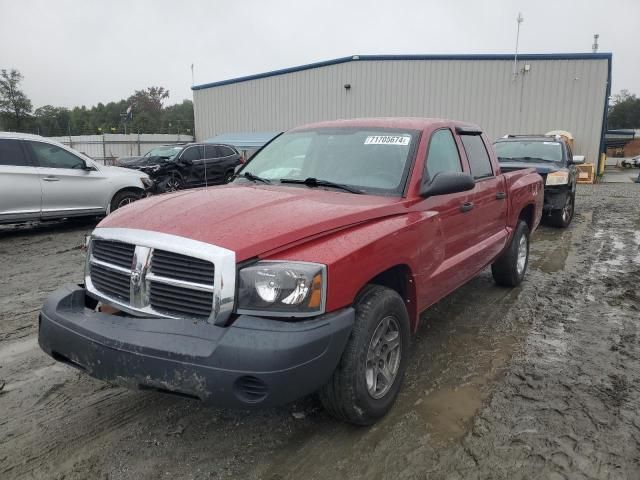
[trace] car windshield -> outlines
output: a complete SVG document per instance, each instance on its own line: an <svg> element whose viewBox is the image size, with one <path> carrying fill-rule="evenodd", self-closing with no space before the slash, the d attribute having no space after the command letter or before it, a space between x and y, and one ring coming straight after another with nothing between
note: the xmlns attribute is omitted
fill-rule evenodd
<svg viewBox="0 0 640 480"><path fill-rule="evenodd" d="M329 182L350 187L361 192L385 195L401 195L403 190L418 135L416 131L388 129L352 128L330 128L298 131L281 135L256 154L239 173L240 182L255 176L270 182L291 185L287 180Z"/></svg>
<svg viewBox="0 0 640 480"><path fill-rule="evenodd" d="M527 159L558 162L562 162L562 148L561 143L553 141L505 141L503 142L496 142L494 145L498 158L502 161Z"/></svg>
<svg viewBox="0 0 640 480"><path fill-rule="evenodd" d="M174 158L179 154L183 147L181 146L163 146L161 147L157 147L147 152L144 156L147 157L158 156L170 160Z"/></svg>

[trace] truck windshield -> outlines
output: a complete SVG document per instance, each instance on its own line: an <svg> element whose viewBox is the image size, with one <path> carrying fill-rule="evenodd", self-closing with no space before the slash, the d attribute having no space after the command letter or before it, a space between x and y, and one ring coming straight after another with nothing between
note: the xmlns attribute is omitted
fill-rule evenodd
<svg viewBox="0 0 640 480"><path fill-rule="evenodd" d="M253 176L277 184L284 179L283 185L300 186L319 186L322 182L326 183L330 182L349 187L364 193L387 195L401 195L412 160L412 156L418 137L418 132L410 130L355 128L332 128L330 129L315 129L286 133L277 138L255 155L251 159L239 174L240 181ZM288 180L298 180L301 182L288 182Z"/></svg>
<svg viewBox="0 0 640 480"><path fill-rule="evenodd" d="M498 158L502 161L517 160L537 160L558 162L562 162L562 147L559 142L549 141L505 141L501 142L496 142L494 145Z"/></svg>

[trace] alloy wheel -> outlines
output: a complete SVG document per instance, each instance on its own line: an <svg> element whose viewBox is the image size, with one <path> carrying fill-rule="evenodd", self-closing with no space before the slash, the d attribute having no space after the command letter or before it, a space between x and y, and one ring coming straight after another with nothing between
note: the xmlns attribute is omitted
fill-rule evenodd
<svg viewBox="0 0 640 480"><path fill-rule="evenodd" d="M392 316L387 316L380 321L374 332L367 352L365 373L367 389L372 398L379 399L385 396L391 388L397 375L399 369L401 356L400 328L397 319Z"/></svg>

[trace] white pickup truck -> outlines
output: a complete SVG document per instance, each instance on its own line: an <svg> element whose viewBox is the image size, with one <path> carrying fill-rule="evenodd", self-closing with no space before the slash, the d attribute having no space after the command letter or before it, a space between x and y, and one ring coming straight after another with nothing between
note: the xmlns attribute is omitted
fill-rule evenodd
<svg viewBox="0 0 640 480"><path fill-rule="evenodd" d="M71 217L104 215L141 197L152 184L147 174L135 170L99 165L88 157L59 143L40 136L0 131L0 224Z"/></svg>

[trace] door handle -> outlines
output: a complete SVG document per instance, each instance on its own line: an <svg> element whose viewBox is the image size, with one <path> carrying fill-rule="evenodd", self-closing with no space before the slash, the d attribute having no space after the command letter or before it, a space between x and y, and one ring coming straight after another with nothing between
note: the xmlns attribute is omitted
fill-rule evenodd
<svg viewBox="0 0 640 480"><path fill-rule="evenodd" d="M50 176L42 178L43 181L54 182L54 181L58 181L61 180L57 177L53 176Z"/></svg>
<svg viewBox="0 0 640 480"><path fill-rule="evenodd" d="M474 203L472 202L464 202L460 207L460 211L464 213L470 211L474 208Z"/></svg>
<svg viewBox="0 0 640 480"><path fill-rule="evenodd" d="M501 200L506 198L506 193L504 192L497 192L496 195L496 199Z"/></svg>

